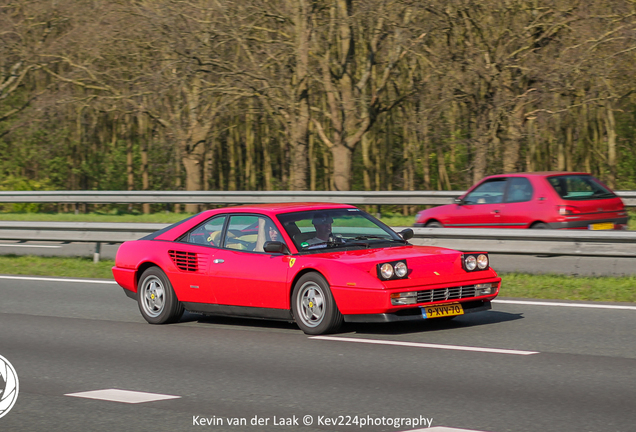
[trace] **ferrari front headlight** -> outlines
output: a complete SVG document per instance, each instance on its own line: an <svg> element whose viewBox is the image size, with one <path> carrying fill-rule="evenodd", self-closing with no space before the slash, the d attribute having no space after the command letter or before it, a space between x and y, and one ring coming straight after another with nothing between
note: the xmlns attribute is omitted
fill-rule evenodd
<svg viewBox="0 0 636 432"><path fill-rule="evenodd" d="M465 265L467 270L469 271L473 271L477 266L477 260L474 255L470 255L465 258Z"/></svg>
<svg viewBox="0 0 636 432"><path fill-rule="evenodd" d="M385 263L381 265L380 270L381 276L385 279L389 279L393 276L394 272L394 270L393 266L389 263Z"/></svg>
<svg viewBox="0 0 636 432"><path fill-rule="evenodd" d="M408 269L405 262L401 261L397 263L396 263L394 267L394 270L397 277L401 278L407 275Z"/></svg>
<svg viewBox="0 0 636 432"><path fill-rule="evenodd" d="M463 269L469 272L476 271L487 270L489 267L489 258L487 253L481 253L478 252L474 253L466 253L461 256L461 260Z"/></svg>
<svg viewBox="0 0 636 432"><path fill-rule="evenodd" d="M484 254L479 254L477 257L477 266L482 270L488 267L489 263L488 256Z"/></svg>
<svg viewBox="0 0 636 432"><path fill-rule="evenodd" d="M383 280L387 280L402 279L407 278L409 270L408 271L408 266L405 260L398 260L400 261L395 261L377 264L377 274L379 279Z"/></svg>

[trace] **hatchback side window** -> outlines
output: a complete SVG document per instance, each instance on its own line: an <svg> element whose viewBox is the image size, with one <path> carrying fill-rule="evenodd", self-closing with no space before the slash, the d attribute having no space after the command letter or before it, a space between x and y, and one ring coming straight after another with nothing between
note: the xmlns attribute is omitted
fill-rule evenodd
<svg viewBox="0 0 636 432"><path fill-rule="evenodd" d="M528 179L524 177L514 177L508 179L508 187L505 202L512 203L530 201L532 197L533 191L532 185Z"/></svg>
<svg viewBox="0 0 636 432"><path fill-rule="evenodd" d="M464 204L485 204L500 203L502 202L506 184L506 178L496 179L487 181L481 184L463 198Z"/></svg>

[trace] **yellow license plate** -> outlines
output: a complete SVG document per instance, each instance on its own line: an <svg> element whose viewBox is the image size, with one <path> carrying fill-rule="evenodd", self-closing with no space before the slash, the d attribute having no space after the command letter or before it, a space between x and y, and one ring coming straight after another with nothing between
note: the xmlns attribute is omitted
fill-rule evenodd
<svg viewBox="0 0 636 432"><path fill-rule="evenodd" d="M443 317L450 316L455 316L464 314L464 311L462 305L458 303L449 303L451 304L435 305L421 307L422 315L424 319Z"/></svg>
<svg viewBox="0 0 636 432"><path fill-rule="evenodd" d="M591 230L613 230L614 228L614 224L612 223L594 223L596 224L591 224L587 227Z"/></svg>

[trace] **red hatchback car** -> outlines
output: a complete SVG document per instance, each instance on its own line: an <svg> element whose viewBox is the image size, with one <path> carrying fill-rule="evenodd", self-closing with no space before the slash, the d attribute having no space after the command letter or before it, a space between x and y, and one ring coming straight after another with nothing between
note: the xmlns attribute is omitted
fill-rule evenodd
<svg viewBox="0 0 636 432"><path fill-rule="evenodd" d="M425 227L481 228L510 228L616 230L626 229L629 217L621 199L597 179L588 173L570 172L534 172L532 173L515 173L489 176L471 188L452 204L440 206L422 211L417 214L414 226Z"/></svg>
<svg viewBox="0 0 636 432"><path fill-rule="evenodd" d="M501 280L490 266L486 252L465 253L445 248L412 245L407 242L414 232L408 228L398 233L362 210L349 205L306 203L289 203L231 207L206 211L140 239L123 243L118 250L113 271L115 279L129 297L137 300L141 314L149 323L160 324L178 321L185 310L197 313L294 321L308 334L335 332L344 321L363 322L383 322L446 318L489 309L491 300L497 296Z"/></svg>

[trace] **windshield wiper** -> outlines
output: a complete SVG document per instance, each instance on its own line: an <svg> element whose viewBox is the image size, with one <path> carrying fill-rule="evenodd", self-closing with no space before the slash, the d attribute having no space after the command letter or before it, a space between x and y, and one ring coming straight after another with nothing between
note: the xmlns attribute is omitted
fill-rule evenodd
<svg viewBox="0 0 636 432"><path fill-rule="evenodd" d="M351 240L359 240L376 239L385 239L386 241L386 237L373 235L362 235L360 236L355 237Z"/></svg>

